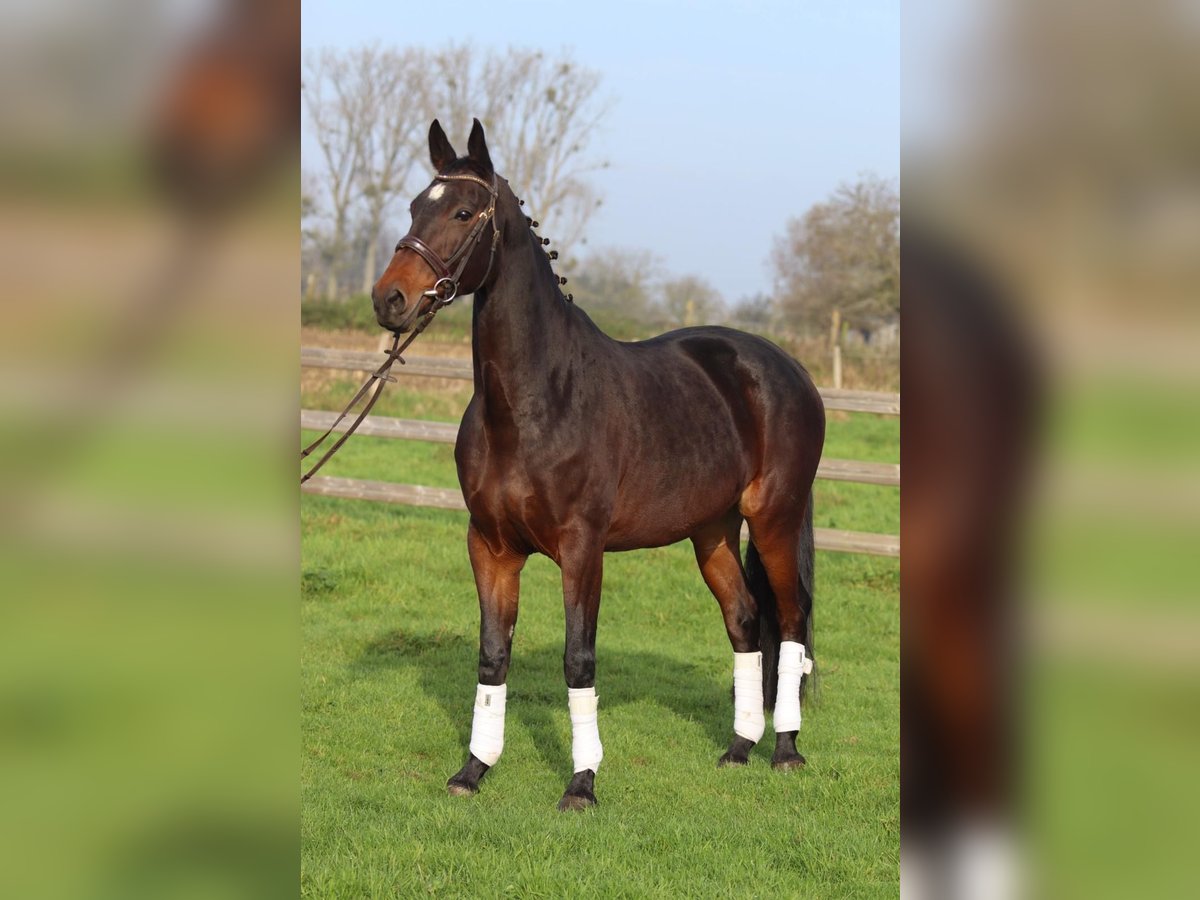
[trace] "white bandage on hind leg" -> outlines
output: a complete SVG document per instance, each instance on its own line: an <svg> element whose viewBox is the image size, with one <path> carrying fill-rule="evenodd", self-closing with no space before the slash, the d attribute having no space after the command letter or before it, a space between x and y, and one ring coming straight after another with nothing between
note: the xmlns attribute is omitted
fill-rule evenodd
<svg viewBox="0 0 1200 900"><path fill-rule="evenodd" d="M764 701L762 675L762 652L739 653L734 652L734 733L757 744L765 730Z"/></svg>
<svg viewBox="0 0 1200 900"><path fill-rule="evenodd" d="M811 670L811 665L805 658L806 649L803 644L791 641L783 641L780 646L778 665L778 682L776 703L774 713L774 728L777 733L794 731L798 731L801 726L800 688L802 675Z"/></svg>
<svg viewBox="0 0 1200 900"><path fill-rule="evenodd" d="M598 729L598 698L593 687L586 688L568 688L568 700L572 725L574 772L578 773L589 769L596 772L603 757L603 752Z"/></svg>
<svg viewBox="0 0 1200 900"><path fill-rule="evenodd" d="M502 752L504 744L504 728L506 704L506 684L495 686L479 684L477 687L470 747L471 754L490 767L496 763Z"/></svg>

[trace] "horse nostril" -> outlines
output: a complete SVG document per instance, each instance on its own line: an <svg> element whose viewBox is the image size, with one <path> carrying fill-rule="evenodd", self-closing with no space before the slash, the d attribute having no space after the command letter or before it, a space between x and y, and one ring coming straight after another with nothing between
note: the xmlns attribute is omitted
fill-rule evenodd
<svg viewBox="0 0 1200 900"><path fill-rule="evenodd" d="M402 291L397 287L384 287L377 283L371 290L371 297L373 302L377 308L385 308L399 305L402 310L405 304L405 297Z"/></svg>

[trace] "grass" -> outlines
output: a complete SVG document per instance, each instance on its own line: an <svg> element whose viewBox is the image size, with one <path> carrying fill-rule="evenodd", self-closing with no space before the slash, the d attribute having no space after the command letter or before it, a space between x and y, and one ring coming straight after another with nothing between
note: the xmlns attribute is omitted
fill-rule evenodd
<svg viewBox="0 0 1200 900"><path fill-rule="evenodd" d="M822 552L817 559L816 652L823 679L818 702L807 706L799 745L810 761L805 771L785 775L769 769L770 733L744 770L718 770L714 764L731 735L730 651L716 604L701 581L688 545L607 556L597 655L604 762L596 779L600 807L583 814L560 815L554 808L571 774L570 728L562 671L562 602L558 570L548 559L532 557L523 575L521 615L514 642L504 755L474 798L448 798L443 784L465 759L476 673L478 609L465 547L466 514L306 496L302 500L302 894L313 897L412 896L741 896L872 897L898 894L899 794L898 564L893 560ZM456 484L450 446L355 437L326 472L442 486ZM899 498L894 489L822 482L817 501L817 524L897 532ZM898 422L852 415L830 422L827 455L896 461ZM416 392L401 382L385 393L383 414L452 420L462 391ZM337 380L303 397L306 407L333 408L346 393Z"/></svg>

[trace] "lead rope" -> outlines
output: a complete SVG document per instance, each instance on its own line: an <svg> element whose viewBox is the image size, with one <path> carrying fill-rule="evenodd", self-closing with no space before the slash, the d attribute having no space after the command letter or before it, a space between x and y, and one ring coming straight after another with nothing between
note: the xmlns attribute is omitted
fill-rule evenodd
<svg viewBox="0 0 1200 900"><path fill-rule="evenodd" d="M385 383L396 381L395 377L389 375L389 370L396 361L406 364L401 355L423 331L433 319L437 312L451 301L439 301L419 321L416 327L402 345L400 333L396 332L392 346L386 353L387 359L368 379L326 432L301 451L300 458L304 459L321 445L333 432L359 400L374 386L374 391L365 405L348 429L301 478L301 484L307 482L337 451L356 430L372 409L381 394Z"/></svg>

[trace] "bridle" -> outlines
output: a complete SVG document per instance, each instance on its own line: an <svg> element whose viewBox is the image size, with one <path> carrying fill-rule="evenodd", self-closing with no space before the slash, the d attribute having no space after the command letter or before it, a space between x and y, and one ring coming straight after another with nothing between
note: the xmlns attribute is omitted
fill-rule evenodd
<svg viewBox="0 0 1200 900"><path fill-rule="evenodd" d="M301 452L301 459L305 458L322 444L337 427L357 402L375 385L374 391L350 427L301 478L302 485L323 466L356 430L374 406L386 382L396 380L387 373L396 361L405 364L401 355L430 323L438 311L448 305L459 295L460 281L482 238L484 228L490 222L494 228L486 271L478 284L467 293L473 293L483 287L490 274L501 233L495 219L498 190L497 176L493 175L491 184L472 174L444 175L435 175L435 181L471 181L488 190L490 198L488 207L480 213L471 229L451 256L444 260L421 239L410 233L398 242L395 252L407 248L418 254L430 266L437 278L433 288L422 293L421 298L429 298L433 301L429 310L421 316L416 326L401 346L401 333L397 330L385 361L359 390L326 432Z"/></svg>
<svg viewBox="0 0 1200 900"><path fill-rule="evenodd" d="M395 248L395 253L405 248L414 251L429 265L438 279L431 290L423 292L422 297L429 297L441 306L449 304L459 293L459 282L482 237L484 229L489 222L494 226L487 268L475 291L484 285L490 274L501 233L495 221L495 214L498 195L498 179L494 173L490 184L481 178L471 174L435 175L435 181L468 181L478 184L488 190L490 197L489 206L480 213L471 229L455 251L445 261L416 235L409 234L400 239Z"/></svg>

